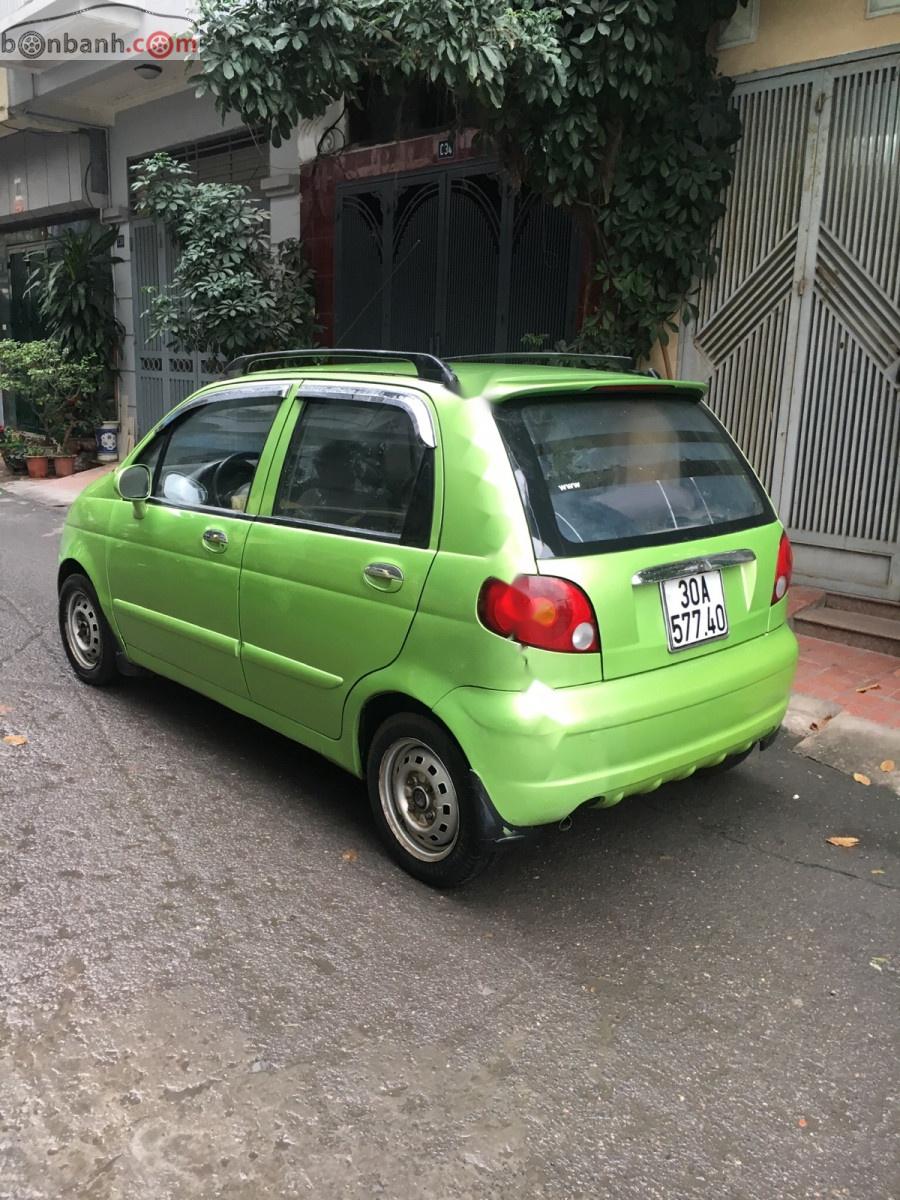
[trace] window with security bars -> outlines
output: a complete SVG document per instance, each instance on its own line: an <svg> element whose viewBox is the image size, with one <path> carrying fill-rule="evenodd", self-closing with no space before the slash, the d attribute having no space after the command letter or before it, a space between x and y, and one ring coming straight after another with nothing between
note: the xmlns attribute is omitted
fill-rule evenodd
<svg viewBox="0 0 900 1200"><path fill-rule="evenodd" d="M213 138L167 147L165 153L190 167L198 183L203 182L244 185L261 198L260 183L269 173L269 145L263 132L259 129L248 128ZM129 160L129 182L132 183L135 170L149 155Z"/></svg>

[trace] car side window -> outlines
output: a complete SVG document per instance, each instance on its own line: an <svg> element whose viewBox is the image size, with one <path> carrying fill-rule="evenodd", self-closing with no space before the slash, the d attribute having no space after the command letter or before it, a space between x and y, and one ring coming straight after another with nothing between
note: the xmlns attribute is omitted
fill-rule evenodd
<svg viewBox="0 0 900 1200"><path fill-rule="evenodd" d="M407 411L395 405L348 400L308 399L292 435L274 505L273 516L336 532L410 545L427 546L430 534L434 484L433 450L423 444Z"/></svg>
<svg viewBox="0 0 900 1200"><path fill-rule="evenodd" d="M262 394L214 401L190 411L171 428L155 471L152 496L171 503L191 507L211 507L235 511L244 511L259 460L282 397Z"/></svg>
<svg viewBox="0 0 900 1200"><path fill-rule="evenodd" d="M164 431L157 434L140 452L134 460L136 466L138 464L147 466L152 476L155 475L160 456L161 450L166 440L167 433Z"/></svg>

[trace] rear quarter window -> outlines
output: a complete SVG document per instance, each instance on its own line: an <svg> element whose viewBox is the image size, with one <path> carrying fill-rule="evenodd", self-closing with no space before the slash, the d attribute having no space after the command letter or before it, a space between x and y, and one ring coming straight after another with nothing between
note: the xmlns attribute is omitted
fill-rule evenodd
<svg viewBox="0 0 900 1200"><path fill-rule="evenodd" d="M686 540L745 528L775 520L769 501L739 450L713 414L695 397L642 394L534 397L497 404L494 413L511 461L539 557L559 557Z"/></svg>

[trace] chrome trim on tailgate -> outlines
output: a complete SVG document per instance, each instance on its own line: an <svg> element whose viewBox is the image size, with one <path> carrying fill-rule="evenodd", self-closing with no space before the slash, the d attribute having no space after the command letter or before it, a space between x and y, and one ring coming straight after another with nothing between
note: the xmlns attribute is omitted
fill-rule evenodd
<svg viewBox="0 0 900 1200"><path fill-rule="evenodd" d="M659 583L670 579L699 574L704 572L751 562L756 560L756 554L750 549L739 549L642 569L634 574L631 581L633 586Z"/></svg>

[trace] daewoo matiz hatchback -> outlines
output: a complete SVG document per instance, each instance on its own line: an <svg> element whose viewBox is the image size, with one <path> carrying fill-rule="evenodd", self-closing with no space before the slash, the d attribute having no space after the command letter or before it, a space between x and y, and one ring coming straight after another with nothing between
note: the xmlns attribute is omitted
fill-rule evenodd
<svg viewBox="0 0 900 1200"><path fill-rule="evenodd" d="M389 852L408 872L435 886L460 885L489 861L497 845L545 823L566 821L581 806L606 806L703 769L731 765L775 736L786 708L798 651L785 619L792 550L770 502L743 456L704 402L701 384L657 380L607 363L553 367L523 357L446 362L424 355L318 351L248 357L233 364L230 378L202 389L165 417L117 470L87 488L68 514L59 567L60 628L68 657L80 680L101 685L138 666L169 677L312 748L367 781L374 819Z"/></svg>

